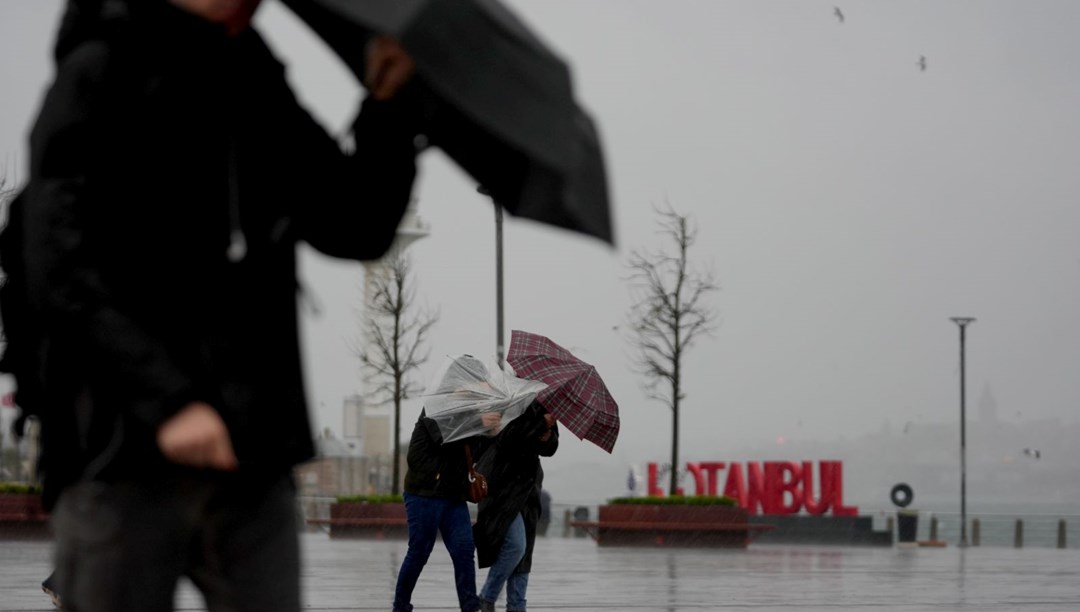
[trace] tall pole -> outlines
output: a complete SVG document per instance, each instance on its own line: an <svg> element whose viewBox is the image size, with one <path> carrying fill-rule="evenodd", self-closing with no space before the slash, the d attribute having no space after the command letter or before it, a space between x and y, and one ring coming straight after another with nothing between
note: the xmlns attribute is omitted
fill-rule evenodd
<svg viewBox="0 0 1080 612"><path fill-rule="evenodd" d="M961 483L960 490L961 512L961 534L960 547L968 547L966 512L966 389L965 336L966 326L977 319L970 317L954 317L950 319L959 326L960 334L960 451Z"/></svg>
<svg viewBox="0 0 1080 612"><path fill-rule="evenodd" d="M503 292L503 211L501 206L495 201L496 255L496 362L501 366L505 358L503 316L504 309Z"/></svg>
<svg viewBox="0 0 1080 612"><path fill-rule="evenodd" d="M477 192L491 198L494 206L495 216L496 266L496 362L501 368L505 358L503 316L504 311L503 270L503 212L502 207L494 198L489 190L482 185L477 187Z"/></svg>

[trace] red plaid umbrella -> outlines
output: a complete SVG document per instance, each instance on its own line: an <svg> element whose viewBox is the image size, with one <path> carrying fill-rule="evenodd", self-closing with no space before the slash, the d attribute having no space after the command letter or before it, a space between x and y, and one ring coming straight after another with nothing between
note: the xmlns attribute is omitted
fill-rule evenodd
<svg viewBox="0 0 1080 612"><path fill-rule="evenodd" d="M506 358L518 377L547 383L548 387L538 393L536 400L550 412L568 429L578 437L592 442L610 453L616 441L620 426L618 407L594 366L578 359L568 351L546 337L514 329Z"/></svg>

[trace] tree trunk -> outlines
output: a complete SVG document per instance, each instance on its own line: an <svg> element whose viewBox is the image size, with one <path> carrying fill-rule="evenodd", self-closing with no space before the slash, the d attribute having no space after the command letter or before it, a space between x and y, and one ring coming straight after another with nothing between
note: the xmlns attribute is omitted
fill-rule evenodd
<svg viewBox="0 0 1080 612"><path fill-rule="evenodd" d="M679 448L679 410L678 387L677 382L673 381L672 385L673 389L672 418L673 427L672 436L671 470L670 477L669 495L673 496L677 494L677 484Z"/></svg>
<svg viewBox="0 0 1080 612"><path fill-rule="evenodd" d="M391 493L395 495L400 493L400 428L400 421L401 403L400 399L395 399L393 436L394 434L393 443L392 476Z"/></svg>

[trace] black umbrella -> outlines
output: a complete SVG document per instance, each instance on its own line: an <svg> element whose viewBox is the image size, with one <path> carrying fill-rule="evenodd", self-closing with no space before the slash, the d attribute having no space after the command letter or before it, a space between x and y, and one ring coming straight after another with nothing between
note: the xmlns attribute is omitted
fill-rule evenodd
<svg viewBox="0 0 1080 612"><path fill-rule="evenodd" d="M511 213L613 241L605 172L599 140L593 121L574 101L569 69L523 22L496 0L285 0L286 4L332 48L362 81L364 75L366 42L375 32L396 37L414 60L421 80L436 102L426 130L432 144L439 146Z"/></svg>

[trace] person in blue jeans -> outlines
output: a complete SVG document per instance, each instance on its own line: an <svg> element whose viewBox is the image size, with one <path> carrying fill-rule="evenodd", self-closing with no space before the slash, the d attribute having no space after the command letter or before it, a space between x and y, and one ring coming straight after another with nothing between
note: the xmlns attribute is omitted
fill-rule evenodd
<svg viewBox="0 0 1080 612"><path fill-rule="evenodd" d="M481 437L476 437L445 443L438 425L423 412L414 427L408 450L404 493L408 530L408 549L398 574L393 605L393 612L412 612L411 597L421 573L433 549L437 535L441 535L453 563L458 601L462 612L475 612L480 609L476 588L473 535L469 511L466 503L467 463L465 449L468 444L474 457L481 453ZM494 433L501 424L501 413L482 414L482 423Z"/></svg>
<svg viewBox="0 0 1080 612"><path fill-rule="evenodd" d="M477 469L487 477L490 495L479 504L478 520L473 530L480 568L490 567L480 594L481 612L493 612L499 596L505 586L507 612L526 612L526 596L537 525L542 511L541 498L543 475L539 457L551 457L558 449L558 431L554 417L537 402L533 402L523 414L506 426L479 460Z"/></svg>

